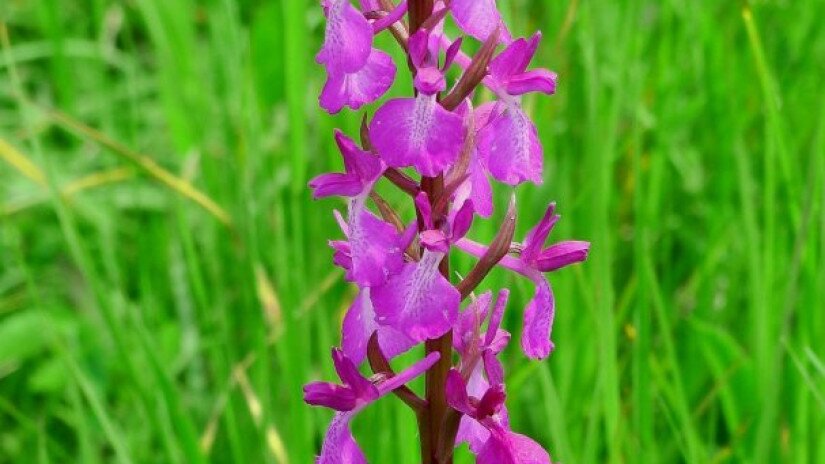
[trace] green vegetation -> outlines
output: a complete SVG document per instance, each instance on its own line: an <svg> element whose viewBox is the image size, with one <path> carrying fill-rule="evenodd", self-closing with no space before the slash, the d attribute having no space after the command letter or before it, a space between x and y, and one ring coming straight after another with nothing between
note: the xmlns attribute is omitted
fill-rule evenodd
<svg viewBox="0 0 825 464"><path fill-rule="evenodd" d="M339 342L338 325L353 293L332 265L326 240L338 234L330 211L344 203L311 201L305 183L312 175L341 166L331 138L333 126L357 134L358 116L327 116L315 107L324 72L313 60L322 32L322 13L315 0L5 0L0 3L0 462L309 463L318 446L330 413L303 405L300 386L310 379L333 379L327 350ZM592 240L590 261L552 276L558 304L555 354L542 364L522 360L515 342L505 353L511 420L565 463L825 462L825 74L825 2L815 0L746 2L623 0L499 1L516 34L542 29L546 37L538 59L561 75L558 95L526 102L541 129L546 155L546 183L518 190L519 237L554 198L564 218L553 236ZM418 447L413 417L398 403L388 399L360 416L354 429L372 463L416 463ZM505 326L519 335L520 309L531 291L525 280L494 272L490 284L515 286ZM476 223L477 237L491 237L498 223ZM455 269L466 272L472 261L455 255ZM406 92L410 80L402 78L394 91Z"/></svg>

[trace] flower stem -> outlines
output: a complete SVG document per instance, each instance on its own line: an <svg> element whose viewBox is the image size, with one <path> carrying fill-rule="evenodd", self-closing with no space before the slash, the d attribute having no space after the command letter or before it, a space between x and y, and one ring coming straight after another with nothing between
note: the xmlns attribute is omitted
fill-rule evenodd
<svg viewBox="0 0 825 464"><path fill-rule="evenodd" d="M434 5L434 0L409 0L408 7L410 22L410 34L415 33L424 21L431 16Z"/></svg>

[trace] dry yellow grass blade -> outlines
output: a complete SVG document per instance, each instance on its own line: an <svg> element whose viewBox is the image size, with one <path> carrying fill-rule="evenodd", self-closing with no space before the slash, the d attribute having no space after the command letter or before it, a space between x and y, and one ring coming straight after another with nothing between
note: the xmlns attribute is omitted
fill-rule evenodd
<svg viewBox="0 0 825 464"><path fill-rule="evenodd" d="M80 178L67 184L65 188L60 191L63 196L71 196L82 191L91 189L105 185L119 182L127 179L133 176L134 172L131 168L122 167L109 170L97 172Z"/></svg>
<svg viewBox="0 0 825 464"><path fill-rule="evenodd" d="M331 289L339 280L342 273L341 269L335 268L332 272L328 273L318 286L316 291L311 293L301 301L298 311L298 316L301 317L305 316L317 303L323 295Z"/></svg>
<svg viewBox="0 0 825 464"><path fill-rule="evenodd" d="M217 431L220 417L224 410L230 394L235 387L239 387L243 395L253 420L256 425L260 428L263 419L261 402L252 387L245 372L255 360L255 355L251 353L233 367L228 390L222 394L214 408L206 428L200 439L199 444L202 451L208 455L212 448ZM289 460L285 445L275 426L270 424L266 426L266 438L269 449L279 464L289 464Z"/></svg>
<svg viewBox="0 0 825 464"><path fill-rule="evenodd" d="M260 401L249 382L245 369L235 369L234 377L244 396L251 415L256 425L260 426L262 421L262 410ZM277 461L282 464L288 464L288 459L285 447L280 435L273 425L270 424L266 426L266 435L268 447Z"/></svg>
<svg viewBox="0 0 825 464"><path fill-rule="evenodd" d="M134 175L133 169L124 167L93 173L73 181L69 183L59 191L61 197L68 200L74 195L83 191L126 180ZM27 209L47 201L47 197L31 199L10 203L0 207L0 216L9 216L17 214Z"/></svg>
<svg viewBox="0 0 825 464"><path fill-rule="evenodd" d="M278 337L282 329L282 323L283 317L282 308L277 294L273 285L267 276L264 267L258 263L255 267L256 285L257 294L263 309L272 329L272 337Z"/></svg>
<svg viewBox="0 0 825 464"><path fill-rule="evenodd" d="M181 195L193 201L202 207L227 226L232 226L231 216L214 201L191 184L168 171L148 156L138 153L110 138L101 132L59 111L52 110L47 112L48 116L56 123L65 129L91 139L108 148L120 156L133 163L145 171L152 177Z"/></svg>
<svg viewBox="0 0 825 464"><path fill-rule="evenodd" d="M46 177L39 167L30 160L18 150L0 136L0 157L6 162L25 176L33 181L43 187L47 187Z"/></svg>

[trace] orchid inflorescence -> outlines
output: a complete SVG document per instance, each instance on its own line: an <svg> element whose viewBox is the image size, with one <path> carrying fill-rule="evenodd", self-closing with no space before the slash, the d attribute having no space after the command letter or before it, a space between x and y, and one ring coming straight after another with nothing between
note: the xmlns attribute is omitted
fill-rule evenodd
<svg viewBox="0 0 825 464"><path fill-rule="evenodd" d="M543 68L528 69L542 36L513 39L501 19L494 0L400 0L361 0L359 9L348 0L322 0L327 21L323 47L317 57L328 76L319 99L321 107L334 114L346 106L354 110L379 99L394 83L397 69L390 55L373 47L373 36L388 30L404 50L413 76L414 96L384 101L370 120L364 117L359 144L339 130L334 133L346 172L321 174L310 182L314 197L341 196L348 199L348 215L335 214L346 239L331 241L334 263L345 270L346 279L356 284L359 292L343 321L342 347L331 352L341 384L314 382L305 386L305 402L337 410L329 427L317 463L366 463L348 424L358 412L384 395L393 393L417 413L423 463L450 464L455 446L466 442L479 463L550 463L549 454L531 439L510 430L506 407L503 368L497 357L509 341L511 335L500 327L509 295L507 290L472 294L494 266L504 267L533 281L536 291L524 311L521 344L524 353L535 360L547 357L554 348L550 336L554 315L554 296L544 273L587 259L589 242L567 241L543 247L558 218L554 203L521 243L512 243L515 226L515 196L511 200L497 234L488 246L466 238L475 216L489 217L494 213L490 177L512 187L526 181L541 184L543 163L536 127L520 105L521 95L532 92L554 94L557 75ZM408 224L373 188L383 178L411 197L417 217ZM454 248L478 258L473 268L455 284L449 279L449 253ZM397 374L390 365L391 359L423 343L427 356ZM482 43L472 58L461 51L463 36L453 40L443 30L448 17L465 35ZM474 108L472 99L475 90L483 85L497 98ZM426 395L422 398L405 384L424 374ZM461 69L460 77L449 86L446 75L454 65ZM367 379L357 367L366 360L375 374ZM470 297L470 303L461 311L462 301ZM371 212L368 202L374 204L379 214Z"/></svg>

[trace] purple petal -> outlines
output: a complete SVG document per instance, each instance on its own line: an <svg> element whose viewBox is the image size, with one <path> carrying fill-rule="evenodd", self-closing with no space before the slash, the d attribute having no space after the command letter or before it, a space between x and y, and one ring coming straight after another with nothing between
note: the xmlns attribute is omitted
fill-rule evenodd
<svg viewBox="0 0 825 464"><path fill-rule="evenodd" d="M446 89L446 81L442 72L438 69L434 67L423 67L418 69L414 79L414 87L422 93L426 95L433 95Z"/></svg>
<svg viewBox="0 0 825 464"><path fill-rule="evenodd" d="M405 98L389 100L376 112L370 125L370 138L379 155L389 166L398 167L415 166L422 175L434 177L456 161L463 145L465 131L462 118L458 115L447 111L437 103L434 97L421 94L416 98Z"/></svg>
<svg viewBox="0 0 825 464"><path fill-rule="evenodd" d="M349 73L329 74L319 98L320 106L331 114L338 113L345 105L356 110L379 99L393 84L396 73L396 68L390 55L373 48L364 66L357 70Z"/></svg>
<svg viewBox="0 0 825 464"><path fill-rule="evenodd" d="M349 413L337 413L333 418L330 424L325 437L320 456L316 460L316 464L367 464L366 458L358 446L353 437L349 427L349 422L354 415L354 411Z"/></svg>
<svg viewBox="0 0 825 464"><path fill-rule="evenodd" d="M479 329L486 316L487 312L492 300L492 292L488 291L481 294L474 300L459 314L454 328L453 345L458 352L464 355L468 354L473 347L478 348L480 344L479 335Z"/></svg>
<svg viewBox="0 0 825 464"><path fill-rule="evenodd" d="M441 67L442 71L446 71L452 64L460 51L461 46L463 42L463 37L459 37L459 38L452 42L447 49L445 53L445 59L444 63Z"/></svg>
<svg viewBox="0 0 825 464"><path fill-rule="evenodd" d="M478 455L477 464L549 464L551 463L549 454L537 443L528 437L512 432L503 428L496 428L491 431L490 438Z"/></svg>
<svg viewBox="0 0 825 464"><path fill-rule="evenodd" d="M479 453L478 452L476 463L479 464L519 464L515 459L511 450L506 441L492 434L491 433L488 439Z"/></svg>
<svg viewBox="0 0 825 464"><path fill-rule="evenodd" d="M366 358L368 342L373 332L377 331L379 345L384 355L390 359L410 349L416 343L402 333L389 326L379 326L375 319L375 312L370 297L370 288L362 288L344 317L343 326L342 348L344 352L354 363L359 364Z"/></svg>
<svg viewBox="0 0 825 464"><path fill-rule="evenodd" d="M493 343L499 332L500 325L503 318L503 314L509 298L509 289L501 289L497 296L496 304L491 311L485 339L485 345L489 345Z"/></svg>
<svg viewBox="0 0 825 464"><path fill-rule="evenodd" d="M498 414L504 404L506 397L502 384L493 384L484 394L478 402L476 414L477 418L491 417Z"/></svg>
<svg viewBox="0 0 825 464"><path fill-rule="evenodd" d="M490 434L486 427L479 422L473 417L465 415L461 420L455 443L467 442L472 452L477 454L481 450L488 439ZM481 363L477 363L469 377L466 389L468 395L477 398L482 397L489 387L489 383L484 376L484 371Z"/></svg>
<svg viewBox="0 0 825 464"><path fill-rule="evenodd" d="M529 39L520 38L511 42L504 51L503 51L492 60L490 64L490 77L501 85L506 85L512 77L521 74L525 72L540 42L541 34L538 32Z"/></svg>
<svg viewBox="0 0 825 464"><path fill-rule="evenodd" d="M468 443L470 449L474 454L478 454L482 450L490 435L490 431L475 419L469 416L465 415L461 419L456 437L456 445L464 442Z"/></svg>
<svg viewBox="0 0 825 464"><path fill-rule="evenodd" d="M590 246L590 242L580 241L564 241L555 244L542 251L536 259L537 267L541 272L548 272L556 270L571 264L585 261L588 255Z"/></svg>
<svg viewBox="0 0 825 464"><path fill-rule="evenodd" d="M480 217L491 217L493 210L492 190L486 169L480 158L478 150L474 148L472 150L470 164L468 168L469 177L456 192L455 203L460 204L469 199L472 203L473 209Z"/></svg>
<svg viewBox="0 0 825 464"><path fill-rule="evenodd" d="M522 464L551 464L551 460L547 451L540 445L529 437L512 432L507 432L509 442L517 463Z"/></svg>
<svg viewBox="0 0 825 464"><path fill-rule="evenodd" d="M327 407L339 411L349 411L355 408L357 402L357 398L353 390L347 387L325 382L313 382L304 386L304 401L308 404Z"/></svg>
<svg viewBox="0 0 825 464"><path fill-rule="evenodd" d="M484 371L490 384L495 385L502 385L504 382L504 377L503 366L496 356L496 353L491 350L486 350L483 355L483 359Z"/></svg>
<svg viewBox="0 0 825 464"><path fill-rule="evenodd" d="M477 132L478 132L486 126L503 111L504 105L498 102L493 101L482 104L472 112L474 120L474 126Z"/></svg>
<svg viewBox="0 0 825 464"><path fill-rule="evenodd" d="M373 27L374 35L385 29L402 20L408 9L407 0L402 0L397 6L384 17L374 22ZM364 11L379 10L381 9L376 0L371 0L375 7L370 9L362 8Z"/></svg>
<svg viewBox="0 0 825 464"><path fill-rule="evenodd" d="M365 12L381 10L378 0L360 0L361 10Z"/></svg>
<svg viewBox="0 0 825 464"><path fill-rule="evenodd" d="M420 262L405 264L401 272L391 277L386 284L372 289L372 298L379 324L392 326L418 342L439 337L450 329L457 316L460 299L460 294L439 271L439 265L444 255L425 249Z"/></svg>
<svg viewBox="0 0 825 464"><path fill-rule="evenodd" d="M504 350L510 341L511 335L508 331L499 329L495 333L494 337L490 342L486 342L486 349L494 354L498 354Z"/></svg>
<svg viewBox="0 0 825 464"><path fill-rule="evenodd" d="M414 203L420 215L426 229L430 230L435 228L432 217L432 208L427 193L421 190L414 199Z"/></svg>
<svg viewBox="0 0 825 464"><path fill-rule="evenodd" d="M517 105L513 104L506 109L502 114L492 119L490 123L480 130L478 137L478 149L482 159L486 160L488 169L495 178L510 185L516 185L528 179L536 184L542 184L542 148L539 141L536 128L530 119Z"/></svg>
<svg viewBox="0 0 825 464"><path fill-rule="evenodd" d="M378 391L373 384L360 373L354 363L345 355L343 351L337 348L333 348L332 351L333 364L338 375L345 385L349 387L359 401L370 401L378 398Z"/></svg>
<svg viewBox="0 0 825 464"><path fill-rule="evenodd" d="M346 236L349 236L349 225L339 210L333 210L333 214L339 227Z"/></svg>
<svg viewBox="0 0 825 464"><path fill-rule="evenodd" d="M451 240L457 240L464 237L471 227L474 215L474 206L473 201L469 200L464 202L459 210L455 214L452 220L451 229Z"/></svg>
<svg viewBox="0 0 825 464"><path fill-rule="evenodd" d="M557 74L545 69L536 69L511 77L506 85L506 90L509 95L521 95L530 92L538 92L550 95L555 94L556 88Z"/></svg>
<svg viewBox="0 0 825 464"><path fill-rule="evenodd" d="M352 200L350 208L349 235L352 263L352 274L354 281L364 286L374 286L383 284L389 276L398 272L403 264L403 251L400 246L399 237L394 226L378 218L365 208L362 198Z"/></svg>
<svg viewBox="0 0 825 464"><path fill-rule="evenodd" d="M330 0L328 4L325 40L321 50L316 57L317 61L325 65L330 75L339 75L356 72L365 66L370 54L373 36L372 27L362 13L352 6L348 0Z"/></svg>
<svg viewBox="0 0 825 464"><path fill-rule="evenodd" d="M495 0L451 0L450 7L454 19L461 30L467 34L481 41L485 40L495 31L496 27L501 26L505 33L501 38L509 37L501 20L501 17L497 9Z"/></svg>
<svg viewBox="0 0 825 464"><path fill-rule="evenodd" d="M354 278L352 274L352 262L350 246L348 242L338 240L340 241L329 241L328 243L334 249L333 258L333 263L337 266L345 270L345 278L349 281L354 281Z"/></svg>
<svg viewBox="0 0 825 464"><path fill-rule="evenodd" d="M400 373L386 380L377 386L381 396L385 395L407 383L419 376L431 368L440 358L440 353L436 352L432 352Z"/></svg>
<svg viewBox="0 0 825 464"><path fill-rule="evenodd" d="M541 220L527 233L523 242L523 249L521 253L521 259L525 262L532 263L538 258L542 248L553 228L560 218L560 216L554 214L556 206L555 202L551 202L548 206Z"/></svg>
<svg viewBox="0 0 825 464"><path fill-rule="evenodd" d="M417 68L424 66L429 52L428 47L429 35L429 31L424 29L420 29L410 36L408 42L408 47L410 59L414 66Z"/></svg>
<svg viewBox="0 0 825 464"><path fill-rule="evenodd" d="M335 195L349 197L358 195L363 189L361 182L352 175L339 173L325 173L314 178L307 184L312 190L313 199L318 199Z"/></svg>
<svg viewBox="0 0 825 464"><path fill-rule="evenodd" d="M424 231L420 235L420 242L422 246L429 250L445 254L449 252L450 242L443 232L439 230L431 230L433 229Z"/></svg>
<svg viewBox="0 0 825 464"><path fill-rule="evenodd" d="M336 143L342 155L347 173L351 174L357 178L366 186L372 185L383 173L383 167L380 158L367 151L363 150L350 138L341 131L336 128L335 133Z"/></svg>
<svg viewBox="0 0 825 464"><path fill-rule="evenodd" d="M491 216L493 212L492 188L486 171L481 164L477 154L475 160L471 162L471 170L470 179L472 191L471 196L473 203L474 210L482 217L486 218Z"/></svg>
<svg viewBox="0 0 825 464"><path fill-rule="evenodd" d="M416 221L412 221L404 230L401 234L400 241L400 246L404 251L412 244L416 237L418 233L418 229Z"/></svg>
<svg viewBox="0 0 825 464"><path fill-rule="evenodd" d="M469 397L467 394L467 387L459 371L455 369L451 369L448 373L446 381L446 400L448 405L454 409L466 415L472 416L475 412L475 408L471 405Z"/></svg>
<svg viewBox="0 0 825 464"><path fill-rule="evenodd" d="M329 173L320 175L309 182L309 187L313 189L313 198L319 198L334 195L353 197L361 194L370 188L377 178L383 174L383 167L380 159L372 154L360 149L356 143L336 128L335 139L344 161L346 173Z"/></svg>
<svg viewBox="0 0 825 464"><path fill-rule="evenodd" d="M474 367L467 381L467 392L469 396L479 398L483 396L486 391L490 388L490 383L485 376L485 370L482 362L477 362Z"/></svg>
<svg viewBox="0 0 825 464"><path fill-rule="evenodd" d="M535 276L536 292L533 298L528 304L525 310L521 343L523 351L530 359L542 359L548 356L554 347L550 339L554 315L554 298L549 282L540 274Z"/></svg>

